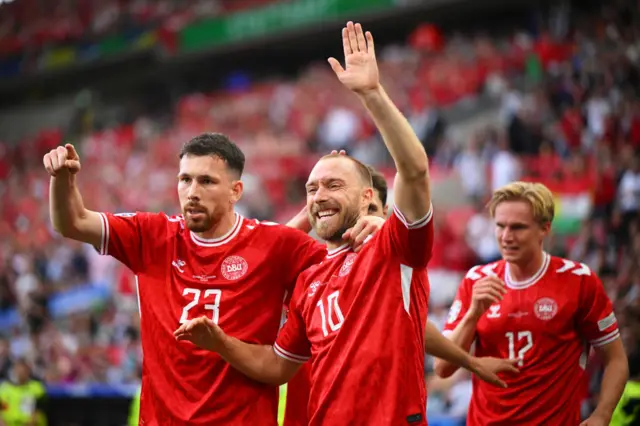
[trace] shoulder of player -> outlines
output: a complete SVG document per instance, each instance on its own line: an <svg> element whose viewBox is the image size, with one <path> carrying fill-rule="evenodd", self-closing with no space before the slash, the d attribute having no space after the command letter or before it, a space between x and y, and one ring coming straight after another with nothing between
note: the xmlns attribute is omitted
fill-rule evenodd
<svg viewBox="0 0 640 426"><path fill-rule="evenodd" d="M464 277L465 282L473 283L485 277L489 276L493 276L504 277L505 262L502 260L490 263L478 265L474 266L468 270Z"/></svg>
<svg viewBox="0 0 640 426"><path fill-rule="evenodd" d="M153 226L164 225L182 227L184 226L184 220L182 215L169 215L163 212L149 212L138 211L134 212L125 212L111 213L110 215L116 218L128 219L135 220L142 225L149 225ZM108 217L109 213L100 213Z"/></svg>
<svg viewBox="0 0 640 426"><path fill-rule="evenodd" d="M562 278L563 282L568 282L585 283L594 282L598 280L596 273L590 269L590 267L586 264L555 256L551 256L548 271L556 277Z"/></svg>
<svg viewBox="0 0 640 426"><path fill-rule="evenodd" d="M249 230L256 231L262 235L268 236L272 238L280 240L290 238L295 239L297 243L301 239L314 239L303 231L281 224L275 222L244 218L243 227Z"/></svg>

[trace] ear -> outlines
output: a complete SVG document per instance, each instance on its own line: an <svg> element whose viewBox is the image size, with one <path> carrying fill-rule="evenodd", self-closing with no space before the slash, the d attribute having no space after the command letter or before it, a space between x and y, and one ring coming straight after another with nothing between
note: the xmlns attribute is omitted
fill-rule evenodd
<svg viewBox="0 0 640 426"><path fill-rule="evenodd" d="M231 182L230 195L230 203L235 205L241 198L243 193L244 186L242 181L240 180L235 180Z"/></svg>
<svg viewBox="0 0 640 426"><path fill-rule="evenodd" d="M373 189L370 187L366 187L362 189L361 198L361 211L365 212L365 216L368 212L368 208L371 203L373 199L374 193Z"/></svg>
<svg viewBox="0 0 640 426"><path fill-rule="evenodd" d="M545 238L550 234L551 230L551 222L547 222L543 224L542 223L541 228Z"/></svg>

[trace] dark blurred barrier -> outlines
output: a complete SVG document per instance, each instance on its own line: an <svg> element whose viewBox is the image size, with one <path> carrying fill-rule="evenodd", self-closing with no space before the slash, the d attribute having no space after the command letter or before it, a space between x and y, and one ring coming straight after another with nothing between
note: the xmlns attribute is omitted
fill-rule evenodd
<svg viewBox="0 0 640 426"><path fill-rule="evenodd" d="M51 404L49 412L49 426L125 426L127 423L131 398L121 397L56 397L51 399ZM464 426L466 419L443 416L429 416L429 425L434 426Z"/></svg>
<svg viewBox="0 0 640 426"><path fill-rule="evenodd" d="M51 397L48 413L49 422L49 426L123 426L127 424L127 421L131 399L127 397Z"/></svg>
<svg viewBox="0 0 640 426"><path fill-rule="evenodd" d="M49 397L48 417L50 426L126 426L132 397L138 389L137 385L106 385L102 384L84 385L55 385L46 387Z"/></svg>

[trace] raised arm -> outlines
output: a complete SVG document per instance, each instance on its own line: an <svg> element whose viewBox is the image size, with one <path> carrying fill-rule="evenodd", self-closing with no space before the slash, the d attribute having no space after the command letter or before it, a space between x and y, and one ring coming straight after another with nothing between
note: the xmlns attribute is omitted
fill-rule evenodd
<svg viewBox="0 0 640 426"><path fill-rule="evenodd" d="M79 156L71 144L64 145L64 147L60 146L46 154L43 159L44 167L50 175L50 193L49 197L50 219L54 229L65 237L91 244L96 247L100 247L102 235L102 229L103 223L100 217L99 213L88 210L84 207L83 200L76 184L76 176L81 167Z"/></svg>
<svg viewBox="0 0 640 426"><path fill-rule="evenodd" d="M293 377L302 364L290 361L276 354L272 346L268 345L258 345L246 343L225 334L219 326L206 317L199 317L184 324L173 333L178 341L189 341L201 348L217 353L232 366L250 378L260 382L277 386L287 382Z"/></svg>
<svg viewBox="0 0 640 426"><path fill-rule="evenodd" d="M345 69L335 58L329 58L329 63L340 80L345 86L357 94L369 112L379 131L396 165L397 173L394 185L394 203L409 223L422 219L430 212L430 196L428 162L426 152L407 120L390 99L380 83L373 38L370 32L364 33L360 24L349 22L342 32L345 60Z"/></svg>

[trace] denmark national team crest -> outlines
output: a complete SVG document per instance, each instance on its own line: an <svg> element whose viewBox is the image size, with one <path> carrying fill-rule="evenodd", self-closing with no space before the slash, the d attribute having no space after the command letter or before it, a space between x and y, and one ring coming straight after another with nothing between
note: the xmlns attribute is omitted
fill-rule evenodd
<svg viewBox="0 0 640 426"><path fill-rule="evenodd" d="M354 262L357 255L354 253L350 253L352 254L347 255L343 264L339 272L339 276L342 277L348 274L352 268Z"/></svg>
<svg viewBox="0 0 640 426"><path fill-rule="evenodd" d="M221 272L224 277L228 280L236 280L244 276L248 269L248 265L245 259L239 256L231 256L226 258L223 262L221 266Z"/></svg>
<svg viewBox="0 0 640 426"><path fill-rule="evenodd" d="M542 320L549 320L553 318L557 314L558 306L554 299L549 298L545 297L536 301L534 305L534 313L536 317Z"/></svg>

